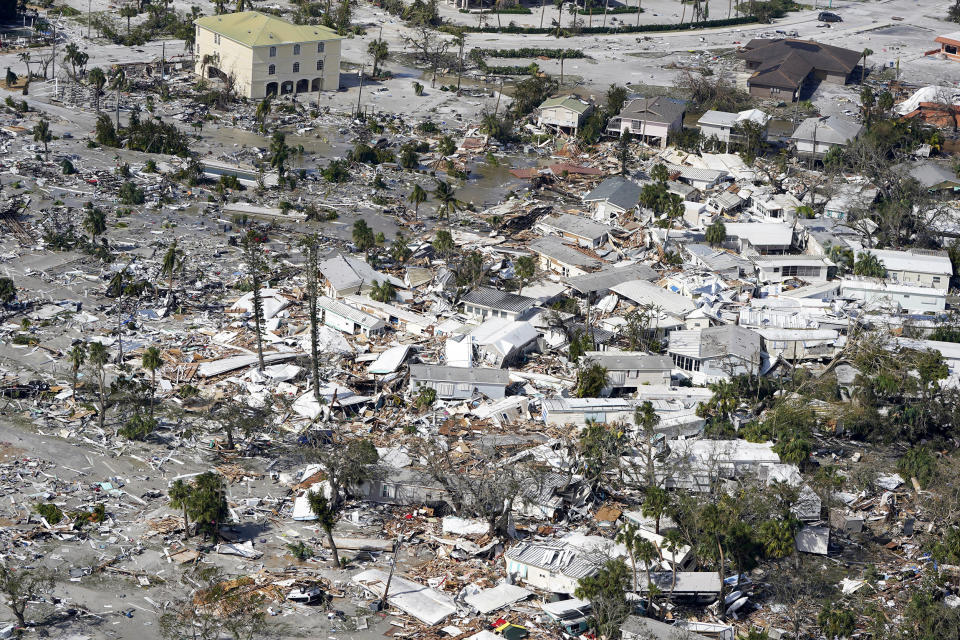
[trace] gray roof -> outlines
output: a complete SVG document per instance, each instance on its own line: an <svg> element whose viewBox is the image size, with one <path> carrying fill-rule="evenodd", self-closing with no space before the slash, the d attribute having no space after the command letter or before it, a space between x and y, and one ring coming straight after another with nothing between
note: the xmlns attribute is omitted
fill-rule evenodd
<svg viewBox="0 0 960 640"><path fill-rule="evenodd" d="M748 361L758 357L761 349L760 335L749 329L735 325L722 325L698 330L683 330L671 332L669 336L669 344L668 353L682 355L702 359L721 357L729 355L738 357Z"/></svg>
<svg viewBox="0 0 960 640"><path fill-rule="evenodd" d="M639 263L625 266L608 266L596 272L564 279L563 282L581 293L591 293L599 291L605 291L621 283L636 280L644 280L651 281L659 279L659 274L646 264Z"/></svg>
<svg viewBox="0 0 960 640"><path fill-rule="evenodd" d="M488 287L479 287L461 296L461 301L494 309L517 313L525 311L536 303L535 299L511 293Z"/></svg>
<svg viewBox="0 0 960 640"><path fill-rule="evenodd" d="M480 384L496 384L509 385L509 373L504 369L482 368L452 367L448 366L416 364L409 366L411 380L423 381Z"/></svg>
<svg viewBox="0 0 960 640"><path fill-rule="evenodd" d="M564 242L559 238L552 236L544 236L528 244L530 250L569 265L590 269L598 268L603 264L601 260L590 256L583 252L578 248Z"/></svg>
<svg viewBox="0 0 960 640"><path fill-rule="evenodd" d="M629 210L638 204L642 187L638 184L622 177L617 176L606 179L590 192L583 196L584 202L593 202L606 201L624 210Z"/></svg>
<svg viewBox="0 0 960 640"><path fill-rule="evenodd" d="M738 113L724 112L722 111L708 110L699 118L697 124L701 126L708 125L733 128L738 120Z"/></svg>
<svg viewBox="0 0 960 640"><path fill-rule="evenodd" d="M611 231L612 227L583 216L567 214L560 214L562 215L546 217L540 220L540 224L574 235L594 240L600 238Z"/></svg>
<svg viewBox="0 0 960 640"><path fill-rule="evenodd" d="M318 270L328 280L335 290L339 291L360 286L368 287L375 281L381 282L390 281L394 286L405 287L404 283L398 279L378 272L364 261L338 254L318 264Z"/></svg>
<svg viewBox="0 0 960 640"><path fill-rule="evenodd" d="M912 164L912 166L906 165L900 165L908 171L909 175L915 179L924 187L929 189L945 183L951 183L955 186L960 186L960 180L957 179L957 175L951 168L929 161L920 161Z"/></svg>
<svg viewBox="0 0 960 640"><path fill-rule="evenodd" d="M652 355L640 352L590 352L585 355L592 362L597 363L610 371L640 370L644 371L655 370L672 370L673 366L672 360L668 356Z"/></svg>
<svg viewBox="0 0 960 640"><path fill-rule="evenodd" d="M628 101L621 110L617 117L624 119L641 120L652 122L668 124L673 122L686 111L686 102L678 101L665 97L659 96L652 98L641 98Z"/></svg>
<svg viewBox="0 0 960 640"><path fill-rule="evenodd" d="M688 631L660 621L631 614L620 627L621 632L625 634L635 634L627 637L645 640L707 640L705 636Z"/></svg>
<svg viewBox="0 0 960 640"><path fill-rule="evenodd" d="M850 140L855 139L863 129L862 124L835 116L829 116L822 118L814 117L805 119L797 128L791 137L794 140L812 141L816 139L817 144L829 144L844 145Z"/></svg>

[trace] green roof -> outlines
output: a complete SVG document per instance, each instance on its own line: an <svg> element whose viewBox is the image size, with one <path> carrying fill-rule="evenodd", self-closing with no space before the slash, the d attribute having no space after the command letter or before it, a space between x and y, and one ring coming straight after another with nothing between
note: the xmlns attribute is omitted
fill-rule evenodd
<svg viewBox="0 0 960 640"><path fill-rule="evenodd" d="M296 25L271 15L255 11L242 12L202 17L194 21L197 25L240 43L252 47L290 43L299 43L341 38L332 29L317 25Z"/></svg>
<svg viewBox="0 0 960 640"><path fill-rule="evenodd" d="M581 114L585 113L590 107L590 105L578 99L571 96L560 96L562 97L549 98L540 105L541 109L556 107L563 107Z"/></svg>

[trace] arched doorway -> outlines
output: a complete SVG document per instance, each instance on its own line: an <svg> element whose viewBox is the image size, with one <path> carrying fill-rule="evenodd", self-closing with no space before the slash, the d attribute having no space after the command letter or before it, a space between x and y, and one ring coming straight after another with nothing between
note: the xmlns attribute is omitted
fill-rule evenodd
<svg viewBox="0 0 960 640"><path fill-rule="evenodd" d="M308 91L309 83L308 79L299 79L296 84L296 93L302 93Z"/></svg>
<svg viewBox="0 0 960 640"><path fill-rule="evenodd" d="M294 92L294 85L292 81L284 81L280 87L280 91L281 95L285 95Z"/></svg>
<svg viewBox="0 0 960 640"><path fill-rule="evenodd" d="M322 90L323 84L323 78L316 78L312 80L311 91L318 91Z"/></svg>
<svg viewBox="0 0 960 640"><path fill-rule="evenodd" d="M265 95L268 96L273 96L277 95L278 90L278 86L277 82L270 82L266 84L266 88Z"/></svg>

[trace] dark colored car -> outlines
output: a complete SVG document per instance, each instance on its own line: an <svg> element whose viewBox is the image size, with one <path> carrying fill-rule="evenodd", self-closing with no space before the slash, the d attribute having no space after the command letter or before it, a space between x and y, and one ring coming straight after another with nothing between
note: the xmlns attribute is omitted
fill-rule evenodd
<svg viewBox="0 0 960 640"><path fill-rule="evenodd" d="M838 22L842 22L842 17L835 13L827 11L823 11L819 13L818 18L819 21L833 23Z"/></svg>

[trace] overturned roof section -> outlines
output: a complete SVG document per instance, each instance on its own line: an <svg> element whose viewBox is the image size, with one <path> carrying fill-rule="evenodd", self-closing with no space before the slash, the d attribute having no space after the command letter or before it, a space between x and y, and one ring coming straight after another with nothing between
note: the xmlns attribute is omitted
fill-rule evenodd
<svg viewBox="0 0 960 640"><path fill-rule="evenodd" d="M548 228L554 229L561 232L593 240L600 238L610 232L612 228L611 226L598 222L586 217L569 214L560 214L562 215L546 217L540 220L540 224Z"/></svg>
<svg viewBox="0 0 960 640"><path fill-rule="evenodd" d="M588 270L598 269L602 266L603 262L596 254L581 247L566 243L556 236L544 236L528 244L530 250L564 264L579 267Z"/></svg>
<svg viewBox="0 0 960 640"><path fill-rule="evenodd" d="M682 316L694 310L696 306L692 299L672 292L644 280L634 280L619 284L611 288L612 291L639 304L650 304L661 309L666 312Z"/></svg>
<svg viewBox="0 0 960 640"><path fill-rule="evenodd" d="M505 385L509 384L509 374L506 370L489 368L470 368L435 365L410 365L410 377L414 380L437 382L451 382L456 383Z"/></svg>
<svg viewBox="0 0 960 640"><path fill-rule="evenodd" d="M296 25L276 17L255 11L246 11L204 17L197 19L194 24L237 42L250 47L342 39L332 29L317 25Z"/></svg>

